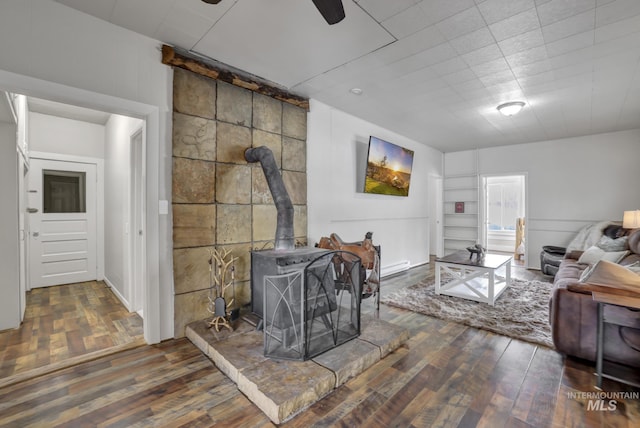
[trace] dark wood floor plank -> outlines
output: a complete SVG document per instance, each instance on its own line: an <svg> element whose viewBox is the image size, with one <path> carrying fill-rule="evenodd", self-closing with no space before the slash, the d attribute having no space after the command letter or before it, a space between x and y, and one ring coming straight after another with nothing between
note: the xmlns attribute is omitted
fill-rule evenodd
<svg viewBox="0 0 640 428"><path fill-rule="evenodd" d="M0 341L4 346L0 346L0 380L21 373L85 354L136 341L142 338L142 320L137 314L128 312L107 286L102 282L93 281L52 287L36 288L27 293L27 306L23 323L19 329L0 332Z"/></svg>

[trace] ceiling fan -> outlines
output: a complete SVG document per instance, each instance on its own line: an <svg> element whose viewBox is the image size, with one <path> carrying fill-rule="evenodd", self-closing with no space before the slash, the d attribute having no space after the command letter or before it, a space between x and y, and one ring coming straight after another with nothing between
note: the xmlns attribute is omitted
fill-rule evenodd
<svg viewBox="0 0 640 428"><path fill-rule="evenodd" d="M342 2L342 0L312 0L316 7L330 26L339 22L345 18L345 14ZM222 0L201 0L204 2L210 4L217 4Z"/></svg>

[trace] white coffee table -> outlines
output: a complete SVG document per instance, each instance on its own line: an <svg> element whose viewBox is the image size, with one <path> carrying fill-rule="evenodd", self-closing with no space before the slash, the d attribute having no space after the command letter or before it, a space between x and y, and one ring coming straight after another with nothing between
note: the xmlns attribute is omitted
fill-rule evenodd
<svg viewBox="0 0 640 428"><path fill-rule="evenodd" d="M463 250L435 260L435 271L436 275L435 286L435 293L463 298L489 304L493 307L496 300L506 289L510 285L511 277L511 256L492 254L485 254L483 259L477 260L475 256L470 260L469 252ZM446 284L442 284L442 272L448 273L454 278ZM504 275L504 277L495 276L498 271Z"/></svg>

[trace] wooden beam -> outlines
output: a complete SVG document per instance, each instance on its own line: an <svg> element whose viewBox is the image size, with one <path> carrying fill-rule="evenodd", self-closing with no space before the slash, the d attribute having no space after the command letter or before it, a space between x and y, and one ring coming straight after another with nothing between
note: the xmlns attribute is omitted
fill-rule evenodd
<svg viewBox="0 0 640 428"><path fill-rule="evenodd" d="M309 111L309 100L305 98L290 93L284 89L278 88L248 75L242 75L238 72L226 70L221 67L211 64L176 51L173 47L166 45L162 45L162 63L170 66L179 67L204 76L250 90L257 93L268 96L304 109Z"/></svg>

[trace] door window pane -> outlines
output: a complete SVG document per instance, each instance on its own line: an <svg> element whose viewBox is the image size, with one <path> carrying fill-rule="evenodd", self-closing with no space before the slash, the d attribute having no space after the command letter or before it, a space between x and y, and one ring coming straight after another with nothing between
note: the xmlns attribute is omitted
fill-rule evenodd
<svg viewBox="0 0 640 428"><path fill-rule="evenodd" d="M85 181L85 172L43 170L43 213L73 213L86 212Z"/></svg>

